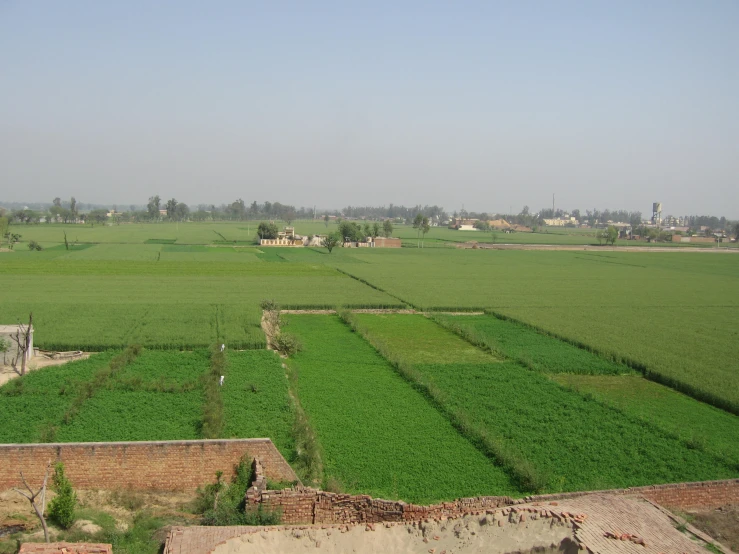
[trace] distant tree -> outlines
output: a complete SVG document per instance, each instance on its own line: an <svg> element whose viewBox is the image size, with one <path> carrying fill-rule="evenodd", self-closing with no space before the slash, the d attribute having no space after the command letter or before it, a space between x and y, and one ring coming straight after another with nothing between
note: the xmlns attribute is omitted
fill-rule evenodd
<svg viewBox="0 0 739 554"><path fill-rule="evenodd" d="M325 214L323 218L325 226L326 227L328 227L329 219L330 219L328 214Z"/></svg>
<svg viewBox="0 0 739 554"><path fill-rule="evenodd" d="M391 237L393 232L393 226L390 220L386 219L383 223L383 235L387 238Z"/></svg>
<svg viewBox="0 0 739 554"><path fill-rule="evenodd" d="M733 226L733 233L736 240L739 240L739 222ZM1 229L2 225L0 222L0 227Z"/></svg>
<svg viewBox="0 0 739 554"><path fill-rule="evenodd" d="M276 239L278 236L278 228L276 224L264 222L260 222L257 229L257 233L261 239Z"/></svg>
<svg viewBox="0 0 739 554"><path fill-rule="evenodd" d="M87 215L87 220L101 224L107 222L108 218L108 211L105 209L98 209L90 211Z"/></svg>
<svg viewBox="0 0 739 554"><path fill-rule="evenodd" d="M361 242L364 238L361 227L357 223L345 220L342 220L339 224L338 231L344 242Z"/></svg>
<svg viewBox="0 0 739 554"><path fill-rule="evenodd" d="M71 197L70 202L70 210L73 218L76 218L77 214L77 202L75 198L76 197Z"/></svg>
<svg viewBox="0 0 739 554"><path fill-rule="evenodd" d="M415 217L412 224L413 228L417 230L417 247L420 247L420 234L422 229L424 217L420 212Z"/></svg>
<svg viewBox="0 0 739 554"><path fill-rule="evenodd" d="M335 232L331 233L322 239L321 244L323 247L327 248L329 253L331 253L334 247L340 244L342 238L339 233Z"/></svg>
<svg viewBox="0 0 739 554"><path fill-rule="evenodd" d="M175 211L175 219L178 221L183 221L187 220L190 213L190 210L187 204L181 202L176 205Z"/></svg>
<svg viewBox="0 0 739 554"><path fill-rule="evenodd" d="M5 216L0 216L0 236L6 236L4 235L8 232L9 226L9 222L7 217Z"/></svg>
<svg viewBox="0 0 739 554"><path fill-rule="evenodd" d="M55 197L53 201L53 206L60 207L61 207L61 200L59 197Z"/></svg>
<svg viewBox="0 0 739 554"><path fill-rule="evenodd" d="M19 242L22 235L16 233L12 233L8 231L6 231L3 236L7 239L8 243L9 250L13 250L14 248L15 243Z"/></svg>
<svg viewBox="0 0 739 554"><path fill-rule="evenodd" d="M368 221L367 223L365 223L363 227L364 234L367 238L372 236L372 227Z"/></svg>
<svg viewBox="0 0 739 554"><path fill-rule="evenodd" d="M147 211L148 215L151 220L158 220L160 216L160 196L156 195L149 198L147 205Z"/></svg>
<svg viewBox="0 0 739 554"><path fill-rule="evenodd" d="M425 216L424 215L421 225L421 230L423 238L424 239L425 239L425 235L430 231L430 225L429 218ZM422 239L421 248L422 246L422 249L424 244Z"/></svg>
<svg viewBox="0 0 739 554"><path fill-rule="evenodd" d="M599 229L596 233L596 238L598 241L599 245L602 245L604 240L605 240L605 232L603 229Z"/></svg>
<svg viewBox="0 0 739 554"><path fill-rule="evenodd" d="M30 250L34 251L39 251L43 250L43 247L35 240L31 240L28 244L29 251Z"/></svg>
<svg viewBox="0 0 739 554"><path fill-rule="evenodd" d="M176 215L176 211L178 202L175 198L172 198L166 202L165 206L166 214L169 219L174 220Z"/></svg>
<svg viewBox="0 0 739 554"><path fill-rule="evenodd" d="M283 213L283 217L288 226L289 225L290 225L294 219L295 219L296 215L295 211L292 209L288 209Z"/></svg>
<svg viewBox="0 0 739 554"><path fill-rule="evenodd" d="M605 237L606 244L610 244L613 246L619 235L619 232L617 228L613 226L610 226L606 229L604 239Z"/></svg>
<svg viewBox="0 0 739 554"><path fill-rule="evenodd" d="M378 222L374 222L372 226L372 231L370 234L374 240L379 234L380 236L380 226Z"/></svg>
<svg viewBox="0 0 739 554"><path fill-rule="evenodd" d="M490 226L488 222L489 221L479 220L473 224L473 227L481 231L488 231L490 230Z"/></svg>

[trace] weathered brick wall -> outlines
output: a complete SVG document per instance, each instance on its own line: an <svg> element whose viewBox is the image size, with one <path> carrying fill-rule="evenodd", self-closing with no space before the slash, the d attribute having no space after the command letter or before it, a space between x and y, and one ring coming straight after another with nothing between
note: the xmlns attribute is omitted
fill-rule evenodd
<svg viewBox="0 0 739 554"><path fill-rule="evenodd" d="M446 517L456 517L466 514L482 512L504 506L530 502L542 502L577 497L591 492L579 492L533 496L515 500L507 496L466 498L427 506L420 506L398 501L390 501L375 499L365 495L353 495L330 493L309 488L299 487L293 490L265 491L259 496L253 495L247 500L254 504L260 502L268 509L279 509L282 513L282 522L286 524L311 523L321 524L340 523L416 521ZM603 493L644 497L668 508L685 510L694 509L713 509L726 504L739 503L739 479L729 480L659 485L602 491L596 491Z"/></svg>
<svg viewBox="0 0 739 554"><path fill-rule="evenodd" d="M300 487L294 490L264 491L259 498L248 498L251 503L261 502L265 508L282 512L282 523L288 524L307 523L325 524L334 523L386 522L415 521L444 517L455 517L463 514L506 506L515 503L513 499L504 496L463 499L427 506L414 505L399 501L390 501L373 498L367 495L353 495L332 493L309 488Z"/></svg>
<svg viewBox="0 0 739 554"><path fill-rule="evenodd" d="M295 481L298 477L269 439L235 439L231 440L210 440L139 442L28 444L0 444L0 491L20 485L19 470L23 471L30 484L40 486L47 462L63 461L67 475L76 488L152 490L173 491L188 491L214 481L215 472L219 470L226 476L231 475L234 467L244 455L261 460L266 477L276 480Z"/></svg>

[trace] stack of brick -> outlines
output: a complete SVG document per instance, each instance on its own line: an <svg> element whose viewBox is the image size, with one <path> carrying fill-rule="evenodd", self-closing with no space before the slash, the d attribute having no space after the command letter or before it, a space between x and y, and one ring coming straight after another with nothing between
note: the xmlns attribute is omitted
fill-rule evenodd
<svg viewBox="0 0 739 554"><path fill-rule="evenodd" d="M57 542L53 543L23 543L18 554L112 554L112 545L108 544L78 543Z"/></svg>
<svg viewBox="0 0 739 554"><path fill-rule="evenodd" d="M252 463L253 477L252 485L247 489L246 496L246 504L257 504L262 494L267 488L267 480L265 475L263 466L259 459L255 458Z"/></svg>

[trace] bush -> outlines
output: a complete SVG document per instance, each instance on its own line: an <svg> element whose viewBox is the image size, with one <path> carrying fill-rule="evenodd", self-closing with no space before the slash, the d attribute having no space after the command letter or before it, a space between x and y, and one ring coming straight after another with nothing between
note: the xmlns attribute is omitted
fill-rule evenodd
<svg viewBox="0 0 739 554"><path fill-rule="evenodd" d="M230 485L223 481L221 472L216 473L216 482L206 486L203 490L199 490L195 506L195 510L203 515L202 524L216 526L241 525L274 525L280 523L280 517L279 513L264 510L261 505L257 507L246 507L245 494L253 479L252 465L244 457L235 468L235 474Z"/></svg>
<svg viewBox="0 0 739 554"><path fill-rule="evenodd" d="M70 481L65 477L63 463L60 462L55 465L55 472L53 478L53 486L57 495L51 502L49 506L49 516L60 526L65 529L69 529L75 522L75 510L77 502L77 498Z"/></svg>
<svg viewBox="0 0 739 554"><path fill-rule="evenodd" d="M291 356L302 350L302 345L298 339L294 335L287 333L280 333L275 340L275 347L280 353L286 356Z"/></svg>
<svg viewBox="0 0 739 554"><path fill-rule="evenodd" d="M33 240L31 240L28 244L28 248L33 251L34 250L39 251L43 250L43 248L37 241Z"/></svg>

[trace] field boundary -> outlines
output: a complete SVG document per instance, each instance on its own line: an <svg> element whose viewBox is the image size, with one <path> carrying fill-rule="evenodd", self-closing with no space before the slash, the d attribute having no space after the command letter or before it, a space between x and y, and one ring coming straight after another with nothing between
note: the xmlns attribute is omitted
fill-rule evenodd
<svg viewBox="0 0 739 554"><path fill-rule="evenodd" d="M264 468L266 477L276 481L300 482L296 474L269 438L239 439L119 442L25 444L0 444L0 491L21 485L20 470L32 486L40 486L47 463L65 463L65 473L77 489L184 491L194 491L199 487L214 482L216 471L222 471L228 478L243 457L259 459Z"/></svg>

